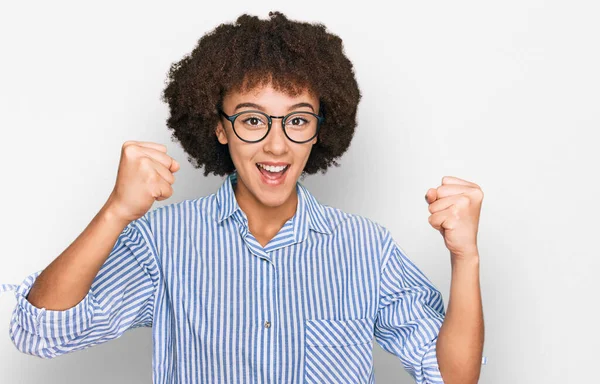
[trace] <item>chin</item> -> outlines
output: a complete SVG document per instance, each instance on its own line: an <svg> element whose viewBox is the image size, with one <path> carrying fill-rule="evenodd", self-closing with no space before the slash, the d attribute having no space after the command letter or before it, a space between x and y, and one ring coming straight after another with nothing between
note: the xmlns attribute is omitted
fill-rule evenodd
<svg viewBox="0 0 600 384"><path fill-rule="evenodd" d="M276 200L278 201L270 200L260 199L261 203L265 206L271 208L276 208L281 206L284 204L285 200Z"/></svg>
<svg viewBox="0 0 600 384"><path fill-rule="evenodd" d="M289 198L292 192L285 186L289 183L286 180L286 184L280 186L276 190L268 186L260 185L261 188L258 191L258 196L255 197L262 202L266 206L273 207L277 207L283 205ZM262 184L261 180L258 182Z"/></svg>
<svg viewBox="0 0 600 384"><path fill-rule="evenodd" d="M285 203L296 190L296 175L288 174L286 178L282 184L275 186L265 185L261 179L261 175L260 174L256 180L255 178L257 187L258 185L256 198L262 202L265 206L274 207L278 207Z"/></svg>

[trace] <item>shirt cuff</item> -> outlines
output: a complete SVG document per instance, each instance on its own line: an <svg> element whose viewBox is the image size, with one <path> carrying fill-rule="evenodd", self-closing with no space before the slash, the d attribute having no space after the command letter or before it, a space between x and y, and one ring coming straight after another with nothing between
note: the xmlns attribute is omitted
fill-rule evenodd
<svg viewBox="0 0 600 384"><path fill-rule="evenodd" d="M26 298L37 277L41 274L42 269L26 277L22 283L15 289L15 295L17 299L16 320L21 327L31 333L38 336L51 339L58 338L64 338L69 339L76 336L91 326L94 316L94 312L93 308L98 306L90 290L80 302L73 307L65 310L49 310L45 308L39 308L30 303Z"/></svg>
<svg viewBox="0 0 600 384"><path fill-rule="evenodd" d="M437 338L432 341L422 359L423 376L426 384L443 384L444 382L440 373L437 359L436 348Z"/></svg>

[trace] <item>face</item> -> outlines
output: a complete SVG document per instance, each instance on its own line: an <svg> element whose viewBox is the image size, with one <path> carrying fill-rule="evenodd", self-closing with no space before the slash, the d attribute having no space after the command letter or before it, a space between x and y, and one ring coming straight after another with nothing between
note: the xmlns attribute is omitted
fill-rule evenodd
<svg viewBox="0 0 600 384"><path fill-rule="evenodd" d="M291 198L295 198L296 188L296 183L302 172L310 154L312 147L317 141L316 137L311 141L301 144L290 141L286 136L282 128L282 119L273 119L272 126L266 138L256 143L248 143L239 139L234 132L230 121L221 115L216 131L218 139L221 144L228 144L230 154L238 174L237 192L247 195L264 205L270 207L277 207L282 205ZM223 111L229 116L245 110L259 110L273 116L283 116L293 111L304 111L319 114L319 102L317 97L306 90L302 93L294 97L276 90L270 84L262 88L253 89L245 93L234 91L227 93L223 100ZM282 163L289 164L289 168L285 172L283 181L279 183L269 183L258 167L258 163ZM311 106L293 106L299 103L306 103ZM243 103L251 103L256 105L238 106Z"/></svg>

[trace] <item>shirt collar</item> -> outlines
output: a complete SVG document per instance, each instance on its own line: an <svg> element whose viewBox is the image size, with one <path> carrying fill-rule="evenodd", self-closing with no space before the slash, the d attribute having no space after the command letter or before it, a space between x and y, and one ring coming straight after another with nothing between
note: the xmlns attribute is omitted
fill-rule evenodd
<svg viewBox="0 0 600 384"><path fill-rule="evenodd" d="M298 203L296 212L294 219L299 228L301 228L307 225L309 229L320 233L331 234L332 232L324 206L318 202L316 198L312 195L304 185L297 181L296 186L296 190L298 194ZM233 188L237 181L238 176L237 171L233 171L224 181L216 194L217 206L217 219L219 223L227 219L238 211L242 212L237 202Z"/></svg>

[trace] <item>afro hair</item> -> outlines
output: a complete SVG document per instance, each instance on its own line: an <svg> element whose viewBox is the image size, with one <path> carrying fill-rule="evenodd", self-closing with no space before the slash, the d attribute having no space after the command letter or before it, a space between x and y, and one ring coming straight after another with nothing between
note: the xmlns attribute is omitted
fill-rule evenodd
<svg viewBox="0 0 600 384"><path fill-rule="evenodd" d="M231 90L247 91L270 83L275 89L292 96L307 90L318 96L320 113L324 118L317 141L312 148L302 175L324 172L332 165L339 166L336 161L348 148L355 132L357 109L361 96L351 62L344 54L342 41L337 35L327 32L324 25L289 20L283 13L269 12L270 19L264 20L245 14L238 17L234 24L221 24L200 38L195 48L179 61L171 64L161 99L169 105L170 114L167 120L167 127L173 131L172 138L180 142L190 161L196 169L204 166L204 177L211 173L222 176L232 173L235 169L227 144L220 144L215 133L224 96Z"/></svg>

